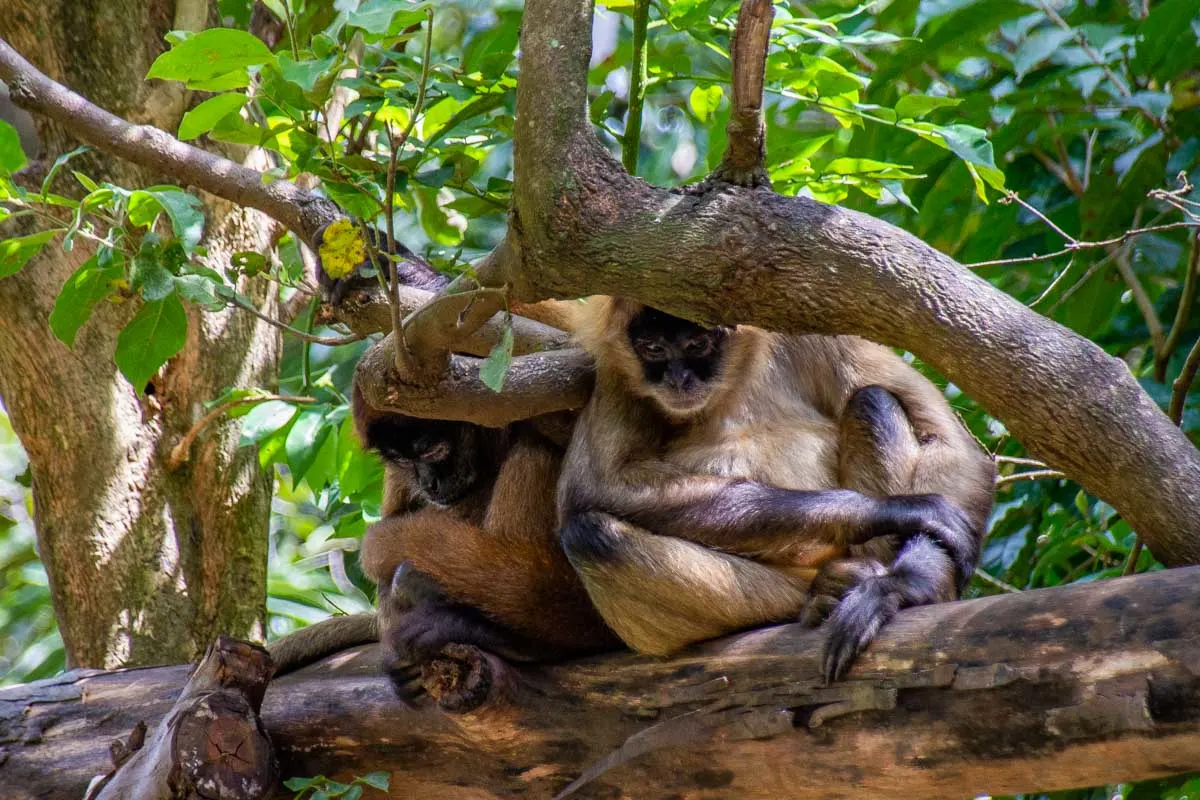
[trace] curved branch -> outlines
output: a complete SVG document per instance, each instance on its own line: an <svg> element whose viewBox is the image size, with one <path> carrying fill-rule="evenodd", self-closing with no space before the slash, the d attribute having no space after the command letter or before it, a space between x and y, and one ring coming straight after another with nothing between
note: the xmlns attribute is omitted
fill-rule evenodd
<svg viewBox="0 0 1200 800"><path fill-rule="evenodd" d="M1171 565L1200 561L1200 453L1142 389L1123 362L1060 325L1033 312L917 238L877 218L807 199L724 185L690 196L659 190L628 176L595 139L586 120L586 82L589 54L590 0L527 0L521 45L514 210L521 268L506 277L517 299L620 293L675 314L708 323L748 324L788 333L855 334L910 351L942 372L1004 423L1036 455L1118 509L1162 561Z"/></svg>
<svg viewBox="0 0 1200 800"><path fill-rule="evenodd" d="M191 184L234 203L262 211L292 230L311 246L315 246L317 233L326 225L343 214L333 203L282 179L264 184L261 173L182 142L161 130L147 125L134 125L104 110L44 75L0 38L0 79L8 85L13 103L29 111L40 113L62 124L81 140L123 158L170 175L181 183Z"/></svg>
<svg viewBox="0 0 1200 800"><path fill-rule="evenodd" d="M592 385L592 362L587 354L577 349L558 350L514 358L508 372L502 393L493 392L479 379L480 359L463 356L450 356L446 371L437 382L429 385L406 384L396 373L390 335L366 351L358 363L355 380L368 404L378 409L393 411L418 418L459 420L491 427L502 427L514 421L559 411L579 409L588 401Z"/></svg>

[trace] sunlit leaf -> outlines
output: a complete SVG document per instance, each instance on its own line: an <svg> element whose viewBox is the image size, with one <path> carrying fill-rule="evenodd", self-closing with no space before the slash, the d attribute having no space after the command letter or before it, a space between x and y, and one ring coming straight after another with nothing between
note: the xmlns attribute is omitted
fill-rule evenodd
<svg viewBox="0 0 1200 800"><path fill-rule="evenodd" d="M239 88L249 83L247 67L268 63L274 58L268 47L259 39L248 32L229 28L210 28L187 38L159 56L151 67L146 77L181 81L197 88L215 89L202 84L215 79L231 76L224 88Z"/></svg>
<svg viewBox="0 0 1200 800"><path fill-rule="evenodd" d="M177 296L171 295L162 300L144 303L138 313L125 327L118 336L114 358L120 371L139 392L159 368L182 348L186 340L187 320L183 307Z"/></svg>
<svg viewBox="0 0 1200 800"><path fill-rule="evenodd" d="M245 95L236 93L221 94L204 101L186 113L180 123L178 135L180 139L185 141L196 138L212 130L222 119L238 112L250 99Z"/></svg>

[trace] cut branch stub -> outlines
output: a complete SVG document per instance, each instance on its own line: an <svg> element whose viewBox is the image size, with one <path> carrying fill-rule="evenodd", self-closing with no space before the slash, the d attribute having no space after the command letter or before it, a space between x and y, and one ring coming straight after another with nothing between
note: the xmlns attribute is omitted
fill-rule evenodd
<svg viewBox="0 0 1200 800"><path fill-rule="evenodd" d="M731 112L727 128L727 147L721 164L714 173L713 178L744 186L771 186L765 166L765 129L762 110L765 66L774 11L772 0L743 0L731 44L732 76Z"/></svg>
<svg viewBox="0 0 1200 800"><path fill-rule="evenodd" d="M278 776L277 763L259 713L274 667L264 648L221 635L209 649L167 715L147 738L144 724L136 727L127 742L121 739L112 746L114 771L93 783L87 795L88 800L159 800L169 797L236 797L240 800L255 800L269 796Z"/></svg>

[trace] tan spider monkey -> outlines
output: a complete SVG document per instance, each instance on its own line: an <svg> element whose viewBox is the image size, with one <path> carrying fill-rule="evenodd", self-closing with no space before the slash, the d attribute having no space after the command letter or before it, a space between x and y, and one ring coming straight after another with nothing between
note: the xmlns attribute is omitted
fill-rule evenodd
<svg viewBox="0 0 1200 800"><path fill-rule="evenodd" d="M823 667L827 680L836 679L899 608L955 598L973 572L993 499L993 465L953 413L937 388L886 348L853 336L783 336L748 327L708 329L628 300L599 297L590 302L579 336L598 364L595 391L577 423L558 488L562 543L600 613L619 637L636 650L664 656L697 641L806 614L810 624L832 610Z"/></svg>

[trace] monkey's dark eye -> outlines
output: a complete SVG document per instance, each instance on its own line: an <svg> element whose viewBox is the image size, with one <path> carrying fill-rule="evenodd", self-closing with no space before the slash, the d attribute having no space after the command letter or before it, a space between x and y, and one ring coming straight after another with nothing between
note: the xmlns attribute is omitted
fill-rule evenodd
<svg viewBox="0 0 1200 800"><path fill-rule="evenodd" d="M656 342L638 341L635 348L639 356L645 360L650 361L659 361L666 360L669 354L665 346Z"/></svg>
<svg viewBox="0 0 1200 800"><path fill-rule="evenodd" d="M439 441L426 449L418 456L421 461L434 463L443 461L450 456L451 445L445 441Z"/></svg>
<svg viewBox="0 0 1200 800"><path fill-rule="evenodd" d="M686 342L683 349L686 356L690 358L702 358L707 357L713 353L713 343L711 337L705 336L706 337L695 338Z"/></svg>

